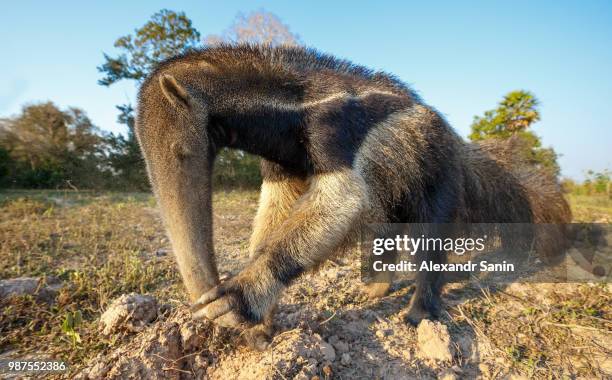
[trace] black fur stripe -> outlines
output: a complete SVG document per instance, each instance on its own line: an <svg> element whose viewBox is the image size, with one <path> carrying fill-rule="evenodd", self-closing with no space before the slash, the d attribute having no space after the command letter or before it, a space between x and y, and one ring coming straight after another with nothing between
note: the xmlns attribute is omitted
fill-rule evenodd
<svg viewBox="0 0 612 380"><path fill-rule="evenodd" d="M305 272L305 266L290 254L286 252L279 252L279 253L271 255L267 263L274 279L287 286L296 278Z"/></svg>

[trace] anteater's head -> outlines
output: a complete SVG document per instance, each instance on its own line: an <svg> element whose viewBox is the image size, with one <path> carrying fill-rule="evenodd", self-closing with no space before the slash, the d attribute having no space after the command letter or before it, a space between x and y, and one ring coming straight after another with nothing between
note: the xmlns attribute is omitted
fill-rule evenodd
<svg viewBox="0 0 612 380"><path fill-rule="evenodd" d="M159 203L162 214L183 279L192 299L195 299L218 282L218 277L214 261L212 238L212 222L211 179L215 148L211 137L208 101L197 79L190 77L180 70L159 70L146 80L140 91L136 124L136 134L145 159L151 184Z"/></svg>

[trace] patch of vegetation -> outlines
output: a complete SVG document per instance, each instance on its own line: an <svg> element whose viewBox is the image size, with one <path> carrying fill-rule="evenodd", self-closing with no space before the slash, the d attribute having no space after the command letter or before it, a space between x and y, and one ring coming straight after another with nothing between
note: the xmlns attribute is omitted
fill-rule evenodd
<svg viewBox="0 0 612 380"><path fill-rule="evenodd" d="M533 284L520 286L526 289L530 287L535 290L520 297L504 291L493 291L482 298L471 300L458 307L459 313L458 322L465 321L490 342L493 350L504 357L512 367L530 377L545 378L551 373L559 376L563 373L586 378L597 378L603 374L602 369L594 365L594 361L589 359L589 355L598 352L602 356L602 350L596 346L609 339L612 326L612 310L609 293L605 285L579 284Z"/></svg>
<svg viewBox="0 0 612 380"><path fill-rule="evenodd" d="M101 353L111 350L129 336L118 335L105 338L99 333L98 319L114 298L130 292L151 294L163 302L176 305L187 301L152 195L145 193L113 193L62 191L12 191L0 193L0 279L33 276L61 282L62 286L50 305L31 296L19 296L0 300L0 352L10 352L19 355L43 353L65 361L75 370ZM545 377L562 371L587 378L596 378L602 373L592 359L593 355L601 355L612 330L612 314L609 289L604 285L570 284L527 284L525 295L518 296L507 290L475 290L476 297L457 306L462 311L451 321L458 326L468 326L484 341L490 342L495 356L505 360L508 366L531 377ZM216 251L221 271L236 271L236 262L246 256L246 246L258 195L255 191L235 190L228 192L217 191L213 196ZM304 303L320 299L321 320L329 320L324 326L334 325L336 309L360 305L353 292L338 294L334 287L323 297L314 297L315 289L303 285ZM577 211L598 207L599 212L609 206L603 201L571 197L572 207ZM585 220L599 216L586 214Z"/></svg>
<svg viewBox="0 0 612 380"><path fill-rule="evenodd" d="M574 221L579 222L585 222L608 223L612 222L612 199L605 195L584 195L568 194L567 197L571 205Z"/></svg>
<svg viewBox="0 0 612 380"><path fill-rule="evenodd" d="M151 294L170 303L185 302L182 285L152 196L145 193L109 193L62 191L9 191L0 193L0 279L23 277L55 278L63 286L50 305L31 296L16 296L0 300L0 352L11 351L16 354L44 353L77 367L112 345L117 337L105 339L98 332L98 318L112 300L121 295L132 292ZM252 212L257 196L255 192L234 191L214 194L215 206L221 210L239 216L245 210ZM251 219L239 221L248 228ZM225 249L222 243L218 249Z"/></svg>

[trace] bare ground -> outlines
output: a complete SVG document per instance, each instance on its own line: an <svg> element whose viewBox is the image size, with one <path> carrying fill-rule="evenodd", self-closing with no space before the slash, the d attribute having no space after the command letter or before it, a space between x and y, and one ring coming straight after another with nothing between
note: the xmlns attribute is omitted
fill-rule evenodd
<svg viewBox="0 0 612 380"><path fill-rule="evenodd" d="M370 378L400 379L409 378L500 378L513 377L548 378L603 378L612 376L610 286L605 284L514 284L502 287L480 284L451 284L445 289L444 300L447 312L436 326L449 331L448 349L450 360L434 360L418 337L424 332L406 324L401 316L414 288L409 280L395 284L389 296L371 302L362 295L358 256L354 254L339 261L329 262L317 273L304 276L283 295L276 319L276 334L270 348L262 353L245 348L236 332L191 321L178 276L153 203L148 195L41 193L5 193L0 218L0 279L43 276L39 286L44 289L45 278L64 284L51 302L29 295L0 298L0 358L44 357L67 361L71 371L49 376L88 378L254 378L347 379ZM230 276L246 264L246 244L256 204L257 192L236 191L215 194L215 241L221 271ZM128 293L152 294L158 300L157 315L151 323L135 328L119 328L107 336L101 334L100 317L116 298ZM582 221L609 222L608 203L572 199L575 214ZM74 322L78 313L82 321Z"/></svg>

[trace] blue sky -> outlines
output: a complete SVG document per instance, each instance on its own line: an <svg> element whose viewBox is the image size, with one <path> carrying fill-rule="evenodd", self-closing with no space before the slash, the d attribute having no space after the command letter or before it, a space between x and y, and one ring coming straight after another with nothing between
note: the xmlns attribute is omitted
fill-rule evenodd
<svg viewBox="0 0 612 380"><path fill-rule="evenodd" d="M437 108L463 136L467 136L473 116L493 108L506 92L516 89L529 89L540 99L542 119L534 128L546 145L552 145L562 156L560 161L564 175L581 179L586 169L612 168L612 1L522 1L410 2L310 1L306 2L272 1L108 1L101 2L67 1L23 1L6 3L0 15L0 117L15 115L24 103L51 100L62 106L76 106L84 109L96 124L103 129L117 132L124 129L117 123L114 105L134 100L136 90L132 83L121 83L108 88L97 85L100 75L95 68L103 62L102 52L113 53L113 40L144 24L153 13L163 8L186 12L202 35L221 32L231 24L238 11L247 12L263 8L278 15L305 44L370 67L391 72L410 85L431 105Z"/></svg>

